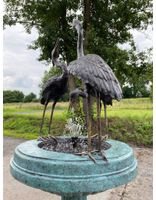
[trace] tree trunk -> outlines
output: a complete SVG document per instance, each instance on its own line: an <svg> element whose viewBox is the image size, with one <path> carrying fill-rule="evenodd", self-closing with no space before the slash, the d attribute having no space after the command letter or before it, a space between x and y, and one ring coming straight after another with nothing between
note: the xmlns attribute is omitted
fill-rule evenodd
<svg viewBox="0 0 156 200"><path fill-rule="evenodd" d="M84 49L86 54L89 53L89 37L91 29L91 1L93 0L84 0L84 17L83 15L84 21L84 38L85 36ZM93 98L95 97L90 96L90 99L88 107L89 108L89 112L90 120L93 121L93 104L95 99ZM86 114L85 103L84 106L83 106L85 114ZM93 133L93 127L91 127L92 131ZM92 125L94 124L92 123L91 123Z"/></svg>
<svg viewBox="0 0 156 200"><path fill-rule="evenodd" d="M68 24L66 19L67 9L67 3L65 0L63 4L63 1L61 4L63 12L62 11L62 16L60 22L61 20L62 32L68 33L67 32L69 31L67 30ZM65 36L66 36L65 34L63 39L64 43L64 49L67 63L68 65L71 60L70 56L69 55L70 50L71 46L70 48L70 43ZM75 84L75 80L73 75L69 75L68 81L68 85L69 91L70 92L74 90L76 86ZM79 101L76 101L73 106L74 110L76 111L79 106Z"/></svg>
<svg viewBox="0 0 156 200"><path fill-rule="evenodd" d="M91 8L91 0L84 0L84 17L83 15L84 21L84 35L85 39L84 46L85 52L88 53L89 36L90 28L90 24L91 26L90 22Z"/></svg>
<svg viewBox="0 0 156 200"><path fill-rule="evenodd" d="M73 91L76 87L74 77L73 75L69 75L68 82L68 84L69 92ZM73 107L75 112L79 112L80 110L80 103L79 99L75 99L74 103L72 104L72 108Z"/></svg>

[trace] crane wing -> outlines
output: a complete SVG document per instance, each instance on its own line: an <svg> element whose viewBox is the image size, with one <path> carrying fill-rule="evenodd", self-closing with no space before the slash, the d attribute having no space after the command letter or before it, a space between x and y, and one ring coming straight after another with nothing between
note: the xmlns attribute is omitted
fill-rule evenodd
<svg viewBox="0 0 156 200"><path fill-rule="evenodd" d="M118 99L118 100L122 98L122 91L119 83L112 70L108 65L100 56L93 54L88 54L88 55L81 57L80 58L76 60L71 62L68 66L68 71L75 76L76 76L86 83L90 85L100 92L104 95L109 95L114 99Z"/></svg>
<svg viewBox="0 0 156 200"><path fill-rule="evenodd" d="M47 81L43 87L42 91L42 95L43 95L48 92L53 90L54 88L55 90L56 82L59 82L60 77L54 77L52 78L51 78Z"/></svg>

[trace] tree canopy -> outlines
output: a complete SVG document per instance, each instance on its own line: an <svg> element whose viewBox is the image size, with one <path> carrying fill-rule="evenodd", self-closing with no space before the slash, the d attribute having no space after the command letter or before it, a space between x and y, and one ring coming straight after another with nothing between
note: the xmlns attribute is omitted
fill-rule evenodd
<svg viewBox="0 0 156 200"><path fill-rule="evenodd" d="M31 92L31 93L25 96L24 98L24 102L31 102L35 100L37 100L36 97L36 95L35 94Z"/></svg>
<svg viewBox="0 0 156 200"><path fill-rule="evenodd" d="M15 90L14 91L8 90L4 90L3 93L3 102L6 103L21 102L23 102L24 96L23 92Z"/></svg>
<svg viewBox="0 0 156 200"><path fill-rule="evenodd" d="M148 60L144 57L148 57L149 52L137 52L133 38L130 30L135 29L140 29L145 30L148 25L152 23L152 0L81 0L83 1L77 0L44 0L40 1L32 0L23 1L19 0L4 0L5 4L4 27L7 25L14 25L17 23L23 24L27 32L31 34L31 30L34 26L39 33L37 39L29 47L33 49L41 49L39 60L44 60L48 62L50 61L50 53L53 47L54 42L58 37L62 38L60 52L64 58L68 63L76 58L76 45L77 37L75 32L71 29L70 24L75 17L77 17L84 22L85 41L85 53L94 53L99 55L108 63L115 73L122 85L124 85L124 83L137 84L138 81L142 81L140 77L143 75L143 81L152 81L152 65L151 60ZM127 43L131 46L131 50L125 50L120 48L120 44L124 44Z"/></svg>

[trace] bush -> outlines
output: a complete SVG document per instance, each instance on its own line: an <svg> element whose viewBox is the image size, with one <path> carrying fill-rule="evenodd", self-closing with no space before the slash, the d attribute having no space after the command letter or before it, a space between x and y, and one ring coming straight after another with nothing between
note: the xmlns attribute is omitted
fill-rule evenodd
<svg viewBox="0 0 156 200"><path fill-rule="evenodd" d="M33 101L31 102L39 102L39 99L35 98L31 100Z"/></svg>
<svg viewBox="0 0 156 200"><path fill-rule="evenodd" d="M153 139L152 141L153 135L152 119L146 119L146 121L142 120L130 119L129 120L125 119L112 118L111 120L110 127L108 130L109 134L112 139L116 139L125 142L129 142L135 144L139 146L143 146L150 147L153 145ZM120 124L119 122L120 120Z"/></svg>
<svg viewBox="0 0 156 200"><path fill-rule="evenodd" d="M126 98L131 98L144 97L148 97L150 96L150 92L152 92L146 88L146 84L137 84L139 85L135 85L135 87L131 86L125 86L122 88L123 92L123 97Z"/></svg>
<svg viewBox="0 0 156 200"><path fill-rule="evenodd" d="M23 102L24 96L23 92L16 90L12 91L10 90L7 90L3 91L3 102L6 103L22 102Z"/></svg>
<svg viewBox="0 0 156 200"><path fill-rule="evenodd" d="M30 94L25 96L24 101L25 102L31 102L36 99L36 95L34 93L30 93Z"/></svg>

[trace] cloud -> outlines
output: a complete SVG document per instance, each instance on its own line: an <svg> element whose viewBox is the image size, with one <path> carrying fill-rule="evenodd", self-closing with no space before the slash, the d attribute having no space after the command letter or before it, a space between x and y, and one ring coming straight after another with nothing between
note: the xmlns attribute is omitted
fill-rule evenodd
<svg viewBox="0 0 156 200"><path fill-rule="evenodd" d="M150 24L147 29L148 30L143 31L133 30L131 30L131 32L133 35L134 41L136 42L137 48L138 51L142 51L146 49L151 48L153 44L151 43L153 43L152 38L152 27Z"/></svg>
<svg viewBox="0 0 156 200"><path fill-rule="evenodd" d="M132 34L134 41L136 44L137 51L143 51L152 47L153 45L152 31L152 27L150 24L147 29L147 30L142 31L134 30L136 29L130 30L131 35ZM118 46L123 49L131 49L131 46L127 43L123 43L125 44L119 44Z"/></svg>
<svg viewBox="0 0 156 200"><path fill-rule="evenodd" d="M34 29L31 34L27 34L24 29L22 25L17 25L13 27L7 27L4 31L3 37L4 41L3 58L4 65L3 70L4 77L3 81L4 89L9 89L13 90L14 89L23 91L26 94L32 92L36 93L37 95L39 92L39 88L38 86L45 70L48 67L36 59L39 57L39 51L30 50L29 51L27 47L31 44L31 42L37 38L37 33Z"/></svg>

